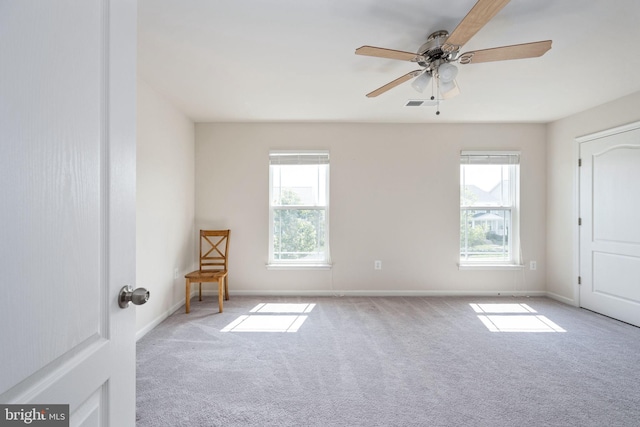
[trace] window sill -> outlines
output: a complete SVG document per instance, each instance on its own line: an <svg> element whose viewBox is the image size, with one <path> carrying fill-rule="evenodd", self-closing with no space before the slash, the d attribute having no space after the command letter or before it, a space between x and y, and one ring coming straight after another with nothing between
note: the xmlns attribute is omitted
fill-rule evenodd
<svg viewBox="0 0 640 427"><path fill-rule="evenodd" d="M458 264L459 271L468 270L520 270L526 267L522 264Z"/></svg>
<svg viewBox="0 0 640 427"><path fill-rule="evenodd" d="M293 264L280 263L276 264L266 264L267 270L329 270L332 268L332 264L325 263Z"/></svg>

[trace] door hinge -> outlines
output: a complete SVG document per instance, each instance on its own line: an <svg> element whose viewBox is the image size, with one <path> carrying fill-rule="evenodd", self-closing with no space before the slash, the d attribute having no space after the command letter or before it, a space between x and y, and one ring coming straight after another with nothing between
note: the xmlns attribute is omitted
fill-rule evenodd
<svg viewBox="0 0 640 427"><path fill-rule="evenodd" d="M578 284L581 285L581 276L578 276Z"/></svg>
<svg viewBox="0 0 640 427"><path fill-rule="evenodd" d="M581 226L582 224L582 219L580 218L578 218L578 225Z"/></svg>
<svg viewBox="0 0 640 427"><path fill-rule="evenodd" d="M580 157L578 160L578 166L581 167L582 165L582 160Z"/></svg>

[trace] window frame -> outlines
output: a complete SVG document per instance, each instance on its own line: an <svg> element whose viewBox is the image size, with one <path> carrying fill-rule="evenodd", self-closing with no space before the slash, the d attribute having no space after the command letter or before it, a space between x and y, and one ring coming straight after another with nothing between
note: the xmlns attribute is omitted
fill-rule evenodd
<svg viewBox="0 0 640 427"><path fill-rule="evenodd" d="M459 208L460 222L462 222L462 216L464 211L505 211L510 217L510 227L508 245L509 259L505 260L492 259L484 260L475 260L463 259L463 249L469 246L460 244L458 257L459 261L458 265L461 270L468 269L518 269L523 268L521 261L520 230L520 175L521 155L520 151L501 151L488 150L484 151L460 151L460 175L465 164L491 164L509 166L509 187L508 191L510 204L503 204L495 205L485 204L481 205L465 204L462 196L463 186L467 184L466 179L463 183L461 176L459 186ZM464 162L465 158L476 157L477 163ZM485 163L478 159L484 156L489 159ZM500 163L498 157L504 157L505 161ZM460 234L460 242L465 238Z"/></svg>
<svg viewBox="0 0 640 427"><path fill-rule="evenodd" d="M329 212L330 190L330 154L328 150L271 150L269 153L269 234L268 261L266 267L270 269L331 269L330 244L330 231ZM278 165L278 163L274 163L272 159L276 157L283 157L290 156L308 157L313 156L326 157L326 170L324 183L325 191L325 205L316 204L284 205L274 205L274 169L272 166ZM275 258L275 241L274 228L275 212L286 210L317 210L324 211L324 259L315 260L293 259L284 260ZM292 165L313 165L314 163L284 163Z"/></svg>

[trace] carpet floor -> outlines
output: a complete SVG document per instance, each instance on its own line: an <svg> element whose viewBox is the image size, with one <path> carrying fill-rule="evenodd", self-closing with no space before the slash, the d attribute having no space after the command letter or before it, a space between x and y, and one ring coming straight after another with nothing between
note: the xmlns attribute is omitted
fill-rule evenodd
<svg viewBox="0 0 640 427"><path fill-rule="evenodd" d="M221 426L640 426L640 328L545 298L400 297L231 297L221 314L217 312L217 298L193 299L189 315L181 308L137 342L137 427Z"/></svg>

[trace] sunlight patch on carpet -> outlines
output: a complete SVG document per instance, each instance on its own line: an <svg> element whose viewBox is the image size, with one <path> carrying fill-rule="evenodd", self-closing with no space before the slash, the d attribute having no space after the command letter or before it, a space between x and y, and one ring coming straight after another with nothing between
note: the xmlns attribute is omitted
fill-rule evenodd
<svg viewBox="0 0 640 427"><path fill-rule="evenodd" d="M531 316L513 315L491 316L479 315L478 317L487 328L493 332L566 332L566 331L544 316Z"/></svg>
<svg viewBox="0 0 640 427"><path fill-rule="evenodd" d="M477 313L483 313L478 315L479 320L492 332L567 332L545 316L537 314L537 311L526 304L470 304L471 308Z"/></svg>
<svg viewBox="0 0 640 427"><path fill-rule="evenodd" d="M312 311L316 304L294 303L261 303L254 307L250 312L255 313L308 313Z"/></svg>
<svg viewBox="0 0 640 427"><path fill-rule="evenodd" d="M240 316L220 331L223 332L277 332L284 333L297 332L309 316L305 315L311 312L315 308L316 304L296 303L260 303L248 312L253 314Z"/></svg>
<svg viewBox="0 0 640 427"><path fill-rule="evenodd" d="M476 313L490 313L494 314L503 313L536 313L536 311L526 304L497 304L470 304Z"/></svg>
<svg viewBox="0 0 640 427"><path fill-rule="evenodd" d="M284 315L270 315L266 316L252 315L244 315L239 317L234 321L221 330L221 332L297 332L308 316Z"/></svg>

